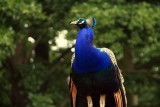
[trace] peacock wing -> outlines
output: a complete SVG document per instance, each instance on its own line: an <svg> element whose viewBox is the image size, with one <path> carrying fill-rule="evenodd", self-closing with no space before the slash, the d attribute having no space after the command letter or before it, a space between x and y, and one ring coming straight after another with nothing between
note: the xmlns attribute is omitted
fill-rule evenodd
<svg viewBox="0 0 160 107"><path fill-rule="evenodd" d="M115 67L117 73L117 77L120 85L120 89L116 92L114 93L114 97L116 105L116 107L127 107L127 104L126 93L124 85L123 86L124 79L122 75L121 70L119 68L114 54L110 49L106 48L101 48L102 51L106 52L109 56L111 60Z"/></svg>
<svg viewBox="0 0 160 107"><path fill-rule="evenodd" d="M76 107L76 102L77 90L75 85L71 77L70 75L70 78L69 86L71 97L72 107Z"/></svg>
<svg viewBox="0 0 160 107"><path fill-rule="evenodd" d="M71 71L70 75L70 79L69 86L71 97L71 107L88 107L87 103L86 96L82 96L82 95L78 93L76 86L72 77L73 77L74 73L73 75ZM71 61L71 68L75 57L75 52L72 56Z"/></svg>

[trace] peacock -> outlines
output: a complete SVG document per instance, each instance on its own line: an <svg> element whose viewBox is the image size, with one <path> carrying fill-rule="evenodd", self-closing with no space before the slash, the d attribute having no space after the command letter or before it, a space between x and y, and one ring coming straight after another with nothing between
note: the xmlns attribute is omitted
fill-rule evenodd
<svg viewBox="0 0 160 107"><path fill-rule="evenodd" d="M76 39L75 47L75 51L72 57L71 62L71 69L69 86L70 90L71 98L71 107L127 107L126 93L125 90L123 83L124 82L123 77L117 63L115 56L111 50L107 48L96 48L93 43L94 35L93 29L96 25L96 19L93 17L89 19L81 18L78 19L78 20L70 22L71 25L75 25L78 26L79 30Z"/></svg>

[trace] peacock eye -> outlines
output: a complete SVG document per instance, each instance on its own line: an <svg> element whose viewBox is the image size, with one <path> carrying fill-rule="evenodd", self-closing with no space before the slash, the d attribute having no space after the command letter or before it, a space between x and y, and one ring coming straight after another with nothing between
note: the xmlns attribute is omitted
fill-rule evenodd
<svg viewBox="0 0 160 107"><path fill-rule="evenodd" d="M80 21L77 23L82 24L84 23L84 20L78 20Z"/></svg>

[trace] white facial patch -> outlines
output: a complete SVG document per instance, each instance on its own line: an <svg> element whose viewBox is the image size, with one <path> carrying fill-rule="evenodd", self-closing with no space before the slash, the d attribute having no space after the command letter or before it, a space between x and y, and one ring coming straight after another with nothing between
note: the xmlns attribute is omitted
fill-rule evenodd
<svg viewBox="0 0 160 107"><path fill-rule="evenodd" d="M83 24L84 22L84 20L79 23L79 24Z"/></svg>

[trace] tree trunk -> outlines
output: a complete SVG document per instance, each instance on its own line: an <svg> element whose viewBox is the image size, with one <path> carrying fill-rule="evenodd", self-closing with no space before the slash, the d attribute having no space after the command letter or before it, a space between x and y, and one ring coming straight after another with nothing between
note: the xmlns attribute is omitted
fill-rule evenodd
<svg viewBox="0 0 160 107"><path fill-rule="evenodd" d="M12 71L10 80L11 82L11 95L12 107L26 107L27 103L27 97L24 91L22 86L20 86L20 80L21 80L20 76L19 76L14 72Z"/></svg>
<svg viewBox="0 0 160 107"><path fill-rule="evenodd" d="M8 68L10 72L10 76L11 90L11 95L12 107L25 107L27 104L27 97L25 93L24 89L22 85L20 85L21 78L21 74L20 76L19 72L17 72L17 65L23 64L25 53L24 54L25 50L24 52L25 48L25 39L23 40L21 40L17 43L15 53L8 61Z"/></svg>
<svg viewBox="0 0 160 107"><path fill-rule="evenodd" d="M123 68L122 69L126 71L131 71L129 72L134 71L133 57L132 50L132 49L129 44L127 46L126 44L123 48L123 55L122 66Z"/></svg>
<svg viewBox="0 0 160 107"><path fill-rule="evenodd" d="M47 40L46 42L42 41L40 41L37 45L35 49L35 56L36 60L42 60L46 62L50 61L49 60L49 46Z"/></svg>

